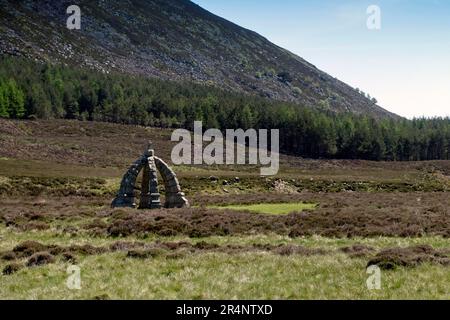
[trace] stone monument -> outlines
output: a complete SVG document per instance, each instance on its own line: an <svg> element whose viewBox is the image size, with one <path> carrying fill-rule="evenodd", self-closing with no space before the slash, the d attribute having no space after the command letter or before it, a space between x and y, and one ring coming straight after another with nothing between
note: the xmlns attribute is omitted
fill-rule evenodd
<svg viewBox="0 0 450 320"><path fill-rule="evenodd" d="M116 196L111 205L113 207L127 207L136 208L135 197L135 186L138 175L142 170L143 174L141 188L141 195L138 209L155 209L161 207L160 196L158 189L158 181L157 172L159 171L165 187L165 199L164 208L176 208L189 207L189 203L182 191L175 173L163 160L155 156L151 142L149 142L147 149L141 157L136 161L132 165L124 175L121 182L120 188Z"/></svg>

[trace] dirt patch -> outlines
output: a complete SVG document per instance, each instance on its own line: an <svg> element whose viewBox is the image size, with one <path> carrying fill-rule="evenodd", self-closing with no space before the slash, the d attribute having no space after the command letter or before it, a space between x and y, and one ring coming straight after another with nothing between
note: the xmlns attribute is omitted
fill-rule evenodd
<svg viewBox="0 0 450 320"><path fill-rule="evenodd" d="M251 252L266 252L274 254L286 256L293 255L298 255L305 256L326 254L328 251L321 249L315 249L294 245L281 245L259 244L243 246L239 245L227 245L221 246L217 244L202 241L195 244L191 244L186 242L173 243L155 243L152 248L133 250L128 251L127 256L131 258L142 258L140 259L150 258L163 255L167 258L173 259L183 257L188 254L199 253L213 252L217 253L236 254Z"/></svg>
<svg viewBox="0 0 450 320"><path fill-rule="evenodd" d="M53 263L55 262L55 257L49 253L47 252L39 252L34 254L33 254L28 260L26 264L28 267L37 266Z"/></svg>
<svg viewBox="0 0 450 320"><path fill-rule="evenodd" d="M340 248L339 250L347 255L352 258L358 258L367 257L371 255L375 252L375 248L365 245L358 244L354 245Z"/></svg>
<svg viewBox="0 0 450 320"><path fill-rule="evenodd" d="M146 259L149 258L154 258L158 256L163 256L166 251L160 248L150 248L148 249L137 249L128 251L127 256L127 257L134 258Z"/></svg>
<svg viewBox="0 0 450 320"><path fill-rule="evenodd" d="M19 244L10 251L4 252L1 255L2 260L12 261L15 260L32 257L34 255L40 253L48 253L53 256L65 256L66 258L70 258L70 256L79 255L90 255L101 254L110 251L107 247L96 247L88 244L82 245L73 245L66 247L55 245L47 245L34 241L26 241Z"/></svg>
<svg viewBox="0 0 450 320"><path fill-rule="evenodd" d="M212 243L208 243L204 241L200 241L194 245L194 248L200 250L213 250L219 248L220 246L216 244Z"/></svg>
<svg viewBox="0 0 450 320"><path fill-rule="evenodd" d="M34 221L32 222L27 223L20 225L18 225L18 228L22 231L30 231L35 230L39 231L46 230L50 228L50 225L44 222L39 221L35 222Z"/></svg>
<svg viewBox="0 0 450 320"><path fill-rule="evenodd" d="M145 247L146 244L142 242L137 242L121 241L117 241L110 245L109 248L112 251L125 251L138 248L142 248Z"/></svg>
<svg viewBox="0 0 450 320"><path fill-rule="evenodd" d="M73 253L69 252L63 252L61 255L64 261L69 262L73 264L75 264L77 262L77 258L76 257Z"/></svg>
<svg viewBox="0 0 450 320"><path fill-rule="evenodd" d="M98 295L91 298L91 300L109 300L111 299L109 295L107 294L100 294L102 295Z"/></svg>
<svg viewBox="0 0 450 320"><path fill-rule="evenodd" d="M17 255L13 252L12 251L10 252L4 252L0 254L0 259L6 261L11 261L17 259Z"/></svg>
<svg viewBox="0 0 450 320"><path fill-rule="evenodd" d="M99 219L93 219L95 220L90 223L86 224L84 227L84 229L90 231L91 234L98 235L102 235L104 231L107 227L107 224L103 221Z"/></svg>
<svg viewBox="0 0 450 320"><path fill-rule="evenodd" d="M10 251L3 252L0 256L3 261L14 261L24 259L28 259L25 266L29 267L43 265L55 262L58 255L64 261L75 263L78 255L95 255L113 251L115 251L107 247L96 247L88 244L82 245L73 245L66 247L55 245L47 245L34 241L25 241L16 246Z"/></svg>
<svg viewBox="0 0 450 320"><path fill-rule="evenodd" d="M376 254L373 258L369 260L367 266L376 265L385 270L392 270L398 267L415 267L424 263L429 263L450 266L450 259L447 253L435 249L430 246L424 245L420 245L406 248L390 248L382 250Z"/></svg>
<svg viewBox="0 0 450 320"><path fill-rule="evenodd" d="M321 255L326 253L328 251L326 251L322 249L316 249L308 248L300 246L292 245L282 245L278 247L271 250L272 252L282 256L299 255L306 256L317 255Z"/></svg>
<svg viewBox="0 0 450 320"><path fill-rule="evenodd" d="M49 249L50 247L35 241L26 241L22 243L13 248L12 252L15 254L16 258L20 258L27 257L31 256L36 253L45 251Z"/></svg>
<svg viewBox="0 0 450 320"><path fill-rule="evenodd" d="M64 230L63 228L62 233L67 234L71 236L76 236L79 230L77 227L73 226L66 226L68 227L64 227Z"/></svg>
<svg viewBox="0 0 450 320"><path fill-rule="evenodd" d="M65 251L63 252L68 252L73 254L90 255L95 255L105 253L109 251L108 248L102 247L97 247L87 244L83 245L73 245L67 248L63 249Z"/></svg>
<svg viewBox="0 0 450 320"><path fill-rule="evenodd" d="M2 272L3 275L11 275L15 273L24 267L22 266L24 265L17 263L12 263L5 266Z"/></svg>

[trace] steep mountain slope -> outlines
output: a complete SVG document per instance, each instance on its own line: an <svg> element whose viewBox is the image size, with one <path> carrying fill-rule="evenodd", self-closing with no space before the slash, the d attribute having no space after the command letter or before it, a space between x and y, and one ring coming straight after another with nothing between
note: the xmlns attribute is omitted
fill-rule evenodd
<svg viewBox="0 0 450 320"><path fill-rule="evenodd" d="M255 32L245 29L212 14L187 0L83 0L75 2L81 9L81 30L70 30L66 28L66 21L69 16L66 12L67 7L75 3L71 0L27 0L17 1L0 0L0 53L25 56L35 60L65 63L90 67L105 72L116 71L174 80L186 80L209 84L236 91L255 94L278 100L293 101L310 106L337 111L349 111L360 114L369 114L379 117L396 117L342 82L321 71L303 59L273 44Z"/></svg>

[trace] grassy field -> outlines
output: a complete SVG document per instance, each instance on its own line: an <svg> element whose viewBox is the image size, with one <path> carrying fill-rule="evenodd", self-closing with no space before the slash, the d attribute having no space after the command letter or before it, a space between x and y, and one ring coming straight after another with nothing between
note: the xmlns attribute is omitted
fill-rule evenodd
<svg viewBox="0 0 450 320"><path fill-rule="evenodd" d="M230 205L221 207L219 206L214 206L210 208L225 209L229 209L239 211L248 211L257 213L270 214L275 214L273 215L282 214L287 214L293 212L300 212L306 210L311 210L315 208L316 204L305 203L299 202L301 203L264 203L245 205Z"/></svg>
<svg viewBox="0 0 450 320"><path fill-rule="evenodd" d="M344 160L307 160L282 156L280 173L274 177L260 177L258 168L250 166L239 167L227 166L211 167L173 166L193 207L189 209L153 210L111 209L110 204L126 167L141 154L146 140L153 140L157 154L166 160L170 159L170 131L132 126L68 121L0 121L0 272L0 299L168 299L172 298L209 299L450 299L450 163L446 161L391 163ZM381 290L369 290L366 283L370 275L366 272L369 265L379 266L381 274ZM71 289L67 286L69 266L79 266L81 289Z"/></svg>
<svg viewBox="0 0 450 320"><path fill-rule="evenodd" d="M241 237L211 237L193 241L221 245L244 246L258 244L288 244L324 250L321 254L303 255L299 254L283 255L265 252L239 252L235 253L217 252L193 253L187 252L173 257L164 252L153 257L143 258L128 257L126 252L116 252L93 255L80 256L76 264L81 268L81 290L69 290L66 285L67 277L66 268L73 263L61 261L43 266L23 269L12 275L1 277L0 297L26 299L88 299L99 298L124 299L286 299L418 299L450 299L448 268L427 263L413 268L399 268L381 273L381 290L368 290L366 284L367 277L366 270L367 259L363 257L351 257L338 249L358 244L377 247L406 246L414 244L427 244L437 248L448 248L450 244L448 240L433 237L421 239L389 238L383 237L375 239L332 239L320 237L311 237L295 239L273 235L258 235ZM35 232L31 234L19 236L15 241L38 240L44 243L64 245L89 243L98 246L106 246L116 240L79 237L54 237L51 232ZM173 242L192 241L192 239L176 237L163 240ZM126 240L153 243L161 238L133 239ZM7 249L18 243L14 241L2 242L2 249ZM2 230L1 237L7 236L8 231Z"/></svg>

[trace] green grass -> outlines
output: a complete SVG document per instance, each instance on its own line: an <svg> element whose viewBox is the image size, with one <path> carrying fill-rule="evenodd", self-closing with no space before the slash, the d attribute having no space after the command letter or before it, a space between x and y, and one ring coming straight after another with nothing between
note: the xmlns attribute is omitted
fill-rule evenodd
<svg viewBox="0 0 450 320"><path fill-rule="evenodd" d="M442 267L425 265L410 270L402 269L382 273L382 289L376 291L368 290L366 286L367 277L364 259L351 259L342 254L329 255L318 257L281 257L265 253L249 253L233 255L215 253L201 254L194 254L181 259L168 259L161 257L145 260L125 258L125 253L113 253L87 257L77 264L81 269L81 290L69 290L66 286L67 277L66 270L69 264L60 263L39 267L24 269L13 275L1 278L0 297L4 299L24 298L29 299L89 299L102 295L117 299L357 299L380 299L384 298L409 299L448 299L448 270Z"/></svg>
<svg viewBox="0 0 450 320"><path fill-rule="evenodd" d="M244 210L257 213L272 214L276 215L281 214L287 214L293 212L297 212L307 210L311 210L315 208L317 204L298 202L296 203L266 203L243 205L214 206L212 208L228 209L241 211Z"/></svg>
<svg viewBox="0 0 450 320"><path fill-rule="evenodd" d="M223 237L218 236L196 239L179 236L166 238L155 236L144 238L129 237L121 240L128 241L138 240L150 243L156 241L184 241L195 242L204 241L221 245L286 244L300 245L311 248L320 248L328 251L326 255L302 256L281 256L265 252L257 252L232 254L216 253L192 253L178 259L170 259L164 256L141 260L126 257L126 252L109 253L92 256L77 256L77 264L81 269L81 290L70 290L66 287L68 263L58 258L55 264L22 269L13 275L5 276L0 275L0 299L89 299L104 295L114 299L446 299L450 298L449 285L450 281L448 267L425 264L415 268L398 268L393 271L382 271L381 278L382 289L375 291L367 289L366 258L353 259L338 251L340 247L356 244L365 244L380 249L386 247L427 244L437 248L450 248L450 239L439 237L407 238L394 238L384 237L374 238L336 239L317 236L296 238L271 234L249 236ZM82 233L72 236L60 234L53 229L35 232L18 233L13 229L0 226L0 251L10 250L19 243L28 240L33 240L48 244L66 245L87 243L97 246L106 246L117 240L103 237L91 237ZM2 270L8 262L0 260Z"/></svg>
<svg viewBox="0 0 450 320"><path fill-rule="evenodd" d="M259 243L289 243L330 250L328 254L317 256L283 256L262 252L233 254L215 253L193 253L178 259L171 259L161 256L144 260L127 258L125 252L110 253L93 256L79 257L77 265L81 270L81 290L70 290L66 287L68 263L58 259L55 264L23 269L10 276L0 276L0 299L89 299L105 295L113 299L450 299L449 287L450 279L447 267L424 264L416 268L399 268L393 271L381 271L381 290L367 290L366 258L353 259L334 250L342 246L358 243L373 245L379 248L396 245L430 244L436 247L449 247L449 240L437 237L419 239L397 238L349 239L332 239L320 237L312 237L293 239L276 235L257 235L244 237L215 237L200 239L211 243L243 245ZM0 245L1 250L9 249L20 240L31 239L49 244L88 243L96 245L106 245L116 240L101 238L86 239L80 236L70 239L57 236L49 231L21 234L14 241L10 237L12 233L4 229L1 235L6 241ZM164 241L201 241L181 237L173 238L158 238ZM151 242L159 239L149 238L139 240ZM2 269L5 263L0 262Z"/></svg>

